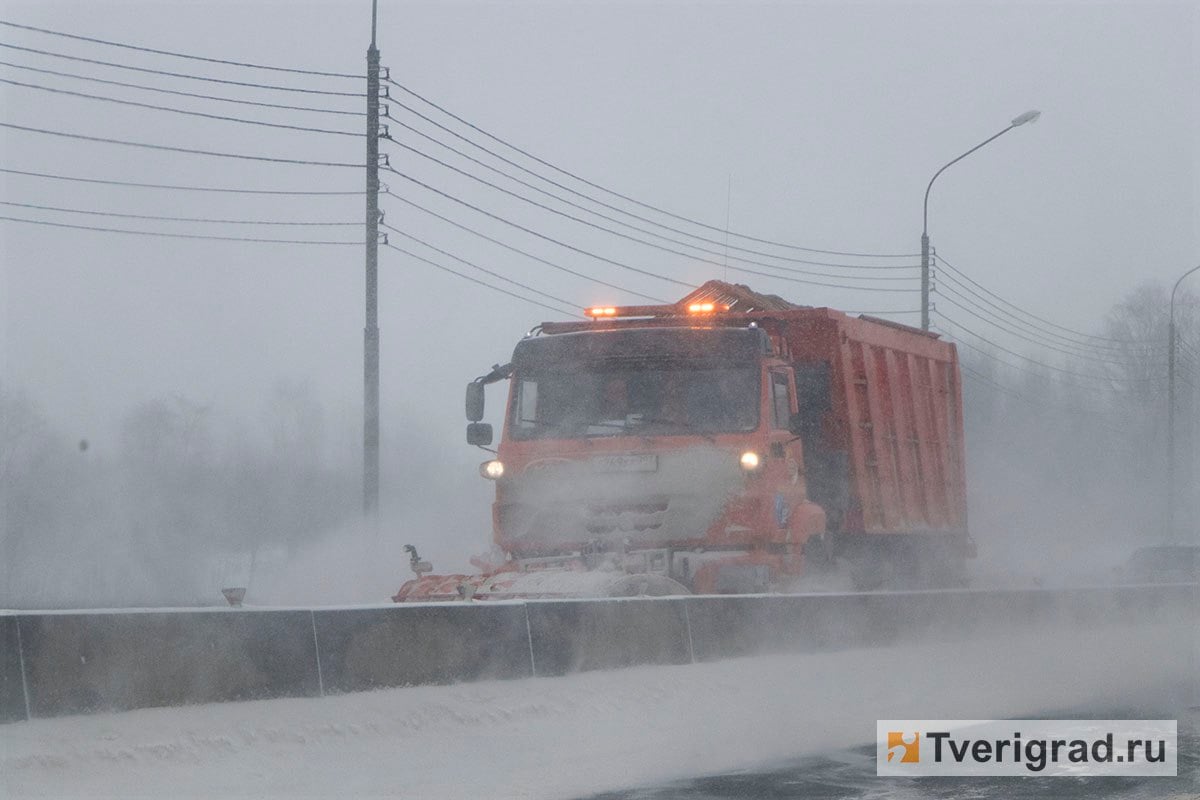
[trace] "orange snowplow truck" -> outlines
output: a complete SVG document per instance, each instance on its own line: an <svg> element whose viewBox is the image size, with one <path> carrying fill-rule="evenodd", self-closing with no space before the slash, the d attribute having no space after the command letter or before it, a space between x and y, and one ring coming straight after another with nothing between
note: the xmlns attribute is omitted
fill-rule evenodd
<svg viewBox="0 0 1200 800"><path fill-rule="evenodd" d="M960 585L975 547L967 531L961 390L956 348L936 335L886 320L796 304L740 286L712 280L674 305L589 308L584 321L543 323L517 344L511 360L467 385L467 442L484 448L492 442L492 426L483 423L485 384L509 380L508 401L496 457L480 465L481 475L495 483L492 554L474 559L477 575L432 575L410 547L416 577L399 589L397 601L806 591L812 576L845 576L834 583L862 588Z"/></svg>

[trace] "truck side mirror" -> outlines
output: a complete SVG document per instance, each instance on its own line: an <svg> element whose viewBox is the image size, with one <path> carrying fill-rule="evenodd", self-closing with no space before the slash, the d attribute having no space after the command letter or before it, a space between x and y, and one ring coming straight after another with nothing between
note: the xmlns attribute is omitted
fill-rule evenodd
<svg viewBox="0 0 1200 800"><path fill-rule="evenodd" d="M487 423L476 422L472 422L467 426L466 433L466 440L469 445L482 446L486 446L491 444L493 440L493 430L491 425Z"/></svg>
<svg viewBox="0 0 1200 800"><path fill-rule="evenodd" d="M803 415L800 413L794 413L789 416L788 427L789 431L795 436L799 437L804 433L805 421Z"/></svg>
<svg viewBox="0 0 1200 800"><path fill-rule="evenodd" d="M480 421L484 417L485 399L485 387L483 383L478 381L472 381L466 385L465 404L465 409L466 417L469 422L476 423Z"/></svg>

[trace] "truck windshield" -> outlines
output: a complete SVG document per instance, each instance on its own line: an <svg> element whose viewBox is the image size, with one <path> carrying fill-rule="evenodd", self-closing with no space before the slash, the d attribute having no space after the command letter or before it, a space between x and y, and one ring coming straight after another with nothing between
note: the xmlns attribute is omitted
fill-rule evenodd
<svg viewBox="0 0 1200 800"><path fill-rule="evenodd" d="M692 435L755 430L759 422L760 374L757 368L703 365L694 367L673 363L666 365L586 365L570 372L551 370L518 375L511 415L511 434L514 439L549 438L573 438L626 435Z"/></svg>

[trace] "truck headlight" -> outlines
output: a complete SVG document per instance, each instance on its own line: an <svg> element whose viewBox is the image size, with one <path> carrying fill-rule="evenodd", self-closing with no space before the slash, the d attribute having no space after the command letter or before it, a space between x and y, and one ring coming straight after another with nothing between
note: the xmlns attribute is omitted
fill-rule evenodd
<svg viewBox="0 0 1200 800"><path fill-rule="evenodd" d="M756 471L761 465L761 457L756 451L746 451L741 454L740 459L740 464L743 469L748 472Z"/></svg>
<svg viewBox="0 0 1200 800"><path fill-rule="evenodd" d="M499 460L494 459L482 463L479 468L481 476L491 480L497 480L503 477L505 469L503 463Z"/></svg>

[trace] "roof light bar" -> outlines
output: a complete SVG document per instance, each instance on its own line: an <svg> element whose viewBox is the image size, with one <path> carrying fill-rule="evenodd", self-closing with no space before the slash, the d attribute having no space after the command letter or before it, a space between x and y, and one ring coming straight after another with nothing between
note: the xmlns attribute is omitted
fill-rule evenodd
<svg viewBox="0 0 1200 800"><path fill-rule="evenodd" d="M673 305L612 306L593 306L585 308L584 312L587 317L594 319L641 317L668 317L686 314L705 314L725 312L729 311L729 305L708 301L688 304L687 306Z"/></svg>

